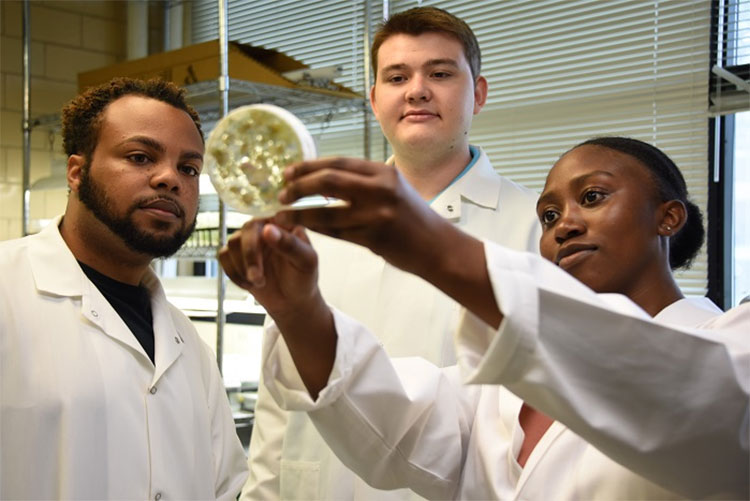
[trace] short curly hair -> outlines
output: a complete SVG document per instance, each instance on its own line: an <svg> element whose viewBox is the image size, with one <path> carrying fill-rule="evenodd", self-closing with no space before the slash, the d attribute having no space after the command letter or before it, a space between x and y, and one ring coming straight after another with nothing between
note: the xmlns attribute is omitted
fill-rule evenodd
<svg viewBox="0 0 750 501"><path fill-rule="evenodd" d="M62 128L63 144L66 155L80 154L90 159L97 144L103 111L111 102L128 95L137 95L155 99L166 103L186 112L192 119L202 139L204 138L198 113L185 101L185 90L170 82L158 79L143 80L123 77L116 77L106 83L89 88L69 102L62 110Z"/></svg>

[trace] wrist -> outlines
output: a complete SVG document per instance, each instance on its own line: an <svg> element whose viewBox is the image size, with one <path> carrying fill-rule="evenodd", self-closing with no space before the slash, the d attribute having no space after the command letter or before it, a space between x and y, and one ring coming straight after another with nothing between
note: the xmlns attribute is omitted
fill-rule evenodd
<svg viewBox="0 0 750 501"><path fill-rule="evenodd" d="M300 376L312 398L316 399L320 390L326 386L335 360L337 340L337 336L333 314L321 296L319 294L304 308L299 308L294 311L289 311L274 319L278 328L282 335Z"/></svg>
<svg viewBox="0 0 750 501"><path fill-rule="evenodd" d="M319 291L316 290L313 294L304 298L299 298L294 301L286 301L281 304L279 308L267 311L285 337L300 337L312 331L315 331L329 324L328 318L331 314L328 306L323 299Z"/></svg>
<svg viewBox="0 0 750 501"><path fill-rule="evenodd" d="M415 274L434 284L440 283L463 282L464 276L467 271L467 264L476 253L476 247L482 243L464 233L453 224L436 215L437 217L434 225L427 229L427 237L421 245L421 251L416 254L420 257L415 262Z"/></svg>

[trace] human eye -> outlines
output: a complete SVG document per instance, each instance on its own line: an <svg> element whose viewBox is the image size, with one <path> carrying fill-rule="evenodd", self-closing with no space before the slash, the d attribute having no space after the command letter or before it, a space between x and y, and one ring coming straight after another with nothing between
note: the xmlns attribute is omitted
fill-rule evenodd
<svg viewBox="0 0 750 501"><path fill-rule="evenodd" d="M186 165L181 165L179 168L181 172L191 177L196 177L200 175L200 168L190 164L184 164Z"/></svg>
<svg viewBox="0 0 750 501"><path fill-rule="evenodd" d="M606 194L602 190L596 189L588 189L583 193L581 201L582 205L592 205L606 198Z"/></svg>
<svg viewBox="0 0 750 501"><path fill-rule="evenodd" d="M447 78L451 76L451 73L447 71L441 70L437 70L432 73L432 77L436 79L443 79Z"/></svg>
<svg viewBox="0 0 750 501"><path fill-rule="evenodd" d="M387 82L396 84L404 82L406 80L404 76L399 74L394 74L389 76L388 76L386 80Z"/></svg>
<svg viewBox="0 0 750 501"><path fill-rule="evenodd" d="M545 209L539 212L539 219L543 227L548 227L555 223L559 217L559 213L553 209Z"/></svg>
<svg viewBox="0 0 750 501"><path fill-rule="evenodd" d="M126 158L131 162L137 165L145 165L151 161L151 158L146 153L140 152L135 152L127 155L126 154Z"/></svg>

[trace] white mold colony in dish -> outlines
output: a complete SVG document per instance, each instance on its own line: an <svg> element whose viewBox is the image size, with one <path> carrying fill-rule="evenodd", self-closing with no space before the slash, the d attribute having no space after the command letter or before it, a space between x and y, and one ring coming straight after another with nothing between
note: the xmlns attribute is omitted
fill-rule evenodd
<svg viewBox="0 0 750 501"><path fill-rule="evenodd" d="M302 122L293 114L282 108L267 104L255 104L235 109L220 120L206 142L206 167L212 183L221 199L235 210L257 217L269 217L285 207L277 201L277 197L284 184L283 171L286 166L305 160L313 160L317 155L314 140Z"/></svg>

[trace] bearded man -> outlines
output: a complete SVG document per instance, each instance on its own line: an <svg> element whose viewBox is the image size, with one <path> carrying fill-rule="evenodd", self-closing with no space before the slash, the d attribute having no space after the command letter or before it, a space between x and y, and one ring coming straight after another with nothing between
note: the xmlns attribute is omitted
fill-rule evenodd
<svg viewBox="0 0 750 501"><path fill-rule="evenodd" d="M168 302L160 283L149 265L154 258L172 255L187 240L195 225L199 196L198 178L203 164L204 142L198 115L184 100L184 90L168 82L119 78L85 91L63 109L63 136L66 153L69 196L65 213L36 235L0 243L0 450L0 499L235 499L248 474L244 454L237 436L223 382L210 349L200 339L189 319Z"/></svg>

